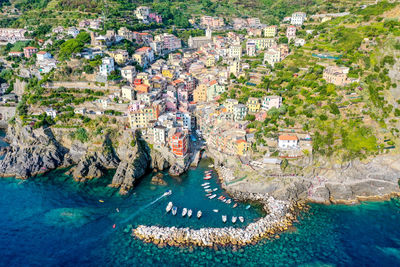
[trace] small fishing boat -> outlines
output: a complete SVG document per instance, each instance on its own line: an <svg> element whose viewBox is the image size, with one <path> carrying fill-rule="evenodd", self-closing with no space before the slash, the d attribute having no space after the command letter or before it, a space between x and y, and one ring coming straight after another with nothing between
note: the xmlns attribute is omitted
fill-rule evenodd
<svg viewBox="0 0 400 267"><path fill-rule="evenodd" d="M208 197L212 195L213 194L209 193L205 195Z"/></svg>
<svg viewBox="0 0 400 267"><path fill-rule="evenodd" d="M100 199L99 202L102 203L105 201Z"/></svg>
<svg viewBox="0 0 400 267"><path fill-rule="evenodd" d="M205 192L209 193L214 192L210 189L206 189Z"/></svg>
<svg viewBox="0 0 400 267"><path fill-rule="evenodd" d="M218 188L214 188L213 191L214 192L218 190Z"/></svg>
<svg viewBox="0 0 400 267"><path fill-rule="evenodd" d="M217 198L219 199L217 200L221 200L225 197L221 196Z"/></svg>
<svg viewBox="0 0 400 267"><path fill-rule="evenodd" d="M199 220L202 215L202 212L199 210L197 213L197 217Z"/></svg>
<svg viewBox="0 0 400 267"><path fill-rule="evenodd" d="M187 213L187 208L183 208L182 213L182 217L185 217Z"/></svg>
<svg viewBox="0 0 400 267"><path fill-rule="evenodd" d="M226 199L222 199L222 202L226 203L227 200Z"/></svg>
<svg viewBox="0 0 400 267"><path fill-rule="evenodd" d="M231 199L229 199L225 202L228 204L231 204Z"/></svg>
<svg viewBox="0 0 400 267"><path fill-rule="evenodd" d="M248 209L252 206L251 205L247 205L245 209L247 210Z"/></svg>
<svg viewBox="0 0 400 267"><path fill-rule="evenodd" d="M190 209L189 208L187 215L190 219L192 215L192 210Z"/></svg>
<svg viewBox="0 0 400 267"><path fill-rule="evenodd" d="M206 180L210 180L211 178L211 176L206 176L202 179Z"/></svg>
<svg viewBox="0 0 400 267"><path fill-rule="evenodd" d="M213 212L218 213L220 211L217 209L213 209Z"/></svg>
<svg viewBox="0 0 400 267"><path fill-rule="evenodd" d="M177 207L175 205L172 209L172 214L175 215L176 215L177 211Z"/></svg>
<svg viewBox="0 0 400 267"><path fill-rule="evenodd" d="M216 197L216 194L215 194L211 196L210 195L209 199L212 199Z"/></svg>
<svg viewBox="0 0 400 267"><path fill-rule="evenodd" d="M115 229L116 228L116 224L113 224L112 228Z"/></svg>
<svg viewBox="0 0 400 267"><path fill-rule="evenodd" d="M222 215L222 220L225 224L227 220L227 216L226 215Z"/></svg>
<svg viewBox="0 0 400 267"><path fill-rule="evenodd" d="M162 195L167 196L168 196L172 194L172 190L168 190Z"/></svg>
<svg viewBox="0 0 400 267"><path fill-rule="evenodd" d="M233 206L233 208L236 208L238 205L236 202Z"/></svg>
<svg viewBox="0 0 400 267"><path fill-rule="evenodd" d="M207 166L210 168L213 168L214 166L215 165L211 164Z"/></svg>
<svg viewBox="0 0 400 267"><path fill-rule="evenodd" d="M210 187L210 185L206 185L208 186L204 186L204 189L209 189Z"/></svg>
<svg viewBox="0 0 400 267"><path fill-rule="evenodd" d="M244 221L244 217L242 216L237 217L239 218L239 221L243 223Z"/></svg>
<svg viewBox="0 0 400 267"><path fill-rule="evenodd" d="M116 208L116 211L119 213L120 212L118 208Z"/></svg>
<svg viewBox="0 0 400 267"><path fill-rule="evenodd" d="M236 215L235 217L234 215L232 218L232 223L236 223L237 219Z"/></svg>
<svg viewBox="0 0 400 267"><path fill-rule="evenodd" d="M166 210L167 214L170 210L171 212L172 206L173 208L173 203L171 202L169 202L166 208Z"/></svg>
<svg viewBox="0 0 400 267"><path fill-rule="evenodd" d="M202 187L209 185L211 183L207 182L205 183L204 183L200 186L204 186Z"/></svg>

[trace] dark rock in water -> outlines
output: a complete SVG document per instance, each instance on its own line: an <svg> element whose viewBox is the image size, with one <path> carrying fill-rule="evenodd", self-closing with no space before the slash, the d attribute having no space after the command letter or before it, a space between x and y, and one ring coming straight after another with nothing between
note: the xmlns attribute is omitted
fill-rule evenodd
<svg viewBox="0 0 400 267"><path fill-rule="evenodd" d="M169 174L172 176L179 176L185 172L186 171L184 167L181 166L177 163L175 163L175 164L171 166L169 170Z"/></svg>
<svg viewBox="0 0 400 267"><path fill-rule="evenodd" d="M5 177L14 176L18 178L26 179L32 176L55 169L63 165L65 156L68 150L59 144L55 138L51 129L49 128L43 129L45 128L34 129L30 126L16 126L14 127L9 127L7 135L10 145L8 148L4 158L0 163L0 175Z"/></svg>
<svg viewBox="0 0 400 267"><path fill-rule="evenodd" d="M160 173L156 174L156 175L152 177L151 184L157 185L161 185L166 186L167 184L165 180L163 178L163 174L161 173Z"/></svg>

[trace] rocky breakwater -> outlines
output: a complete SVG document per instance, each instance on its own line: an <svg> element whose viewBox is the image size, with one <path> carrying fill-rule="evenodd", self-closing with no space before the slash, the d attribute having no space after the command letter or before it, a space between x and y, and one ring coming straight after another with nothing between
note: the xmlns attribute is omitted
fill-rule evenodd
<svg viewBox="0 0 400 267"><path fill-rule="evenodd" d="M287 201L276 200L272 197L265 194L256 194L246 196L251 198L251 200L258 201L264 204L264 208L268 215L255 222L251 223L244 228L225 227L223 228L202 228L198 230L187 228L148 226L141 225L132 230L132 234L138 238L146 242L150 242L162 246L201 246L208 247L232 245L238 246L242 246L254 243L263 238L274 236L278 232L286 230L292 225L292 221L295 219L294 210L294 205Z"/></svg>
<svg viewBox="0 0 400 267"><path fill-rule="evenodd" d="M4 159L0 161L0 175L4 177L9 177L14 176L18 178L26 179L32 176L46 172L55 169L64 165L64 159L68 150L58 143L53 134L52 130L49 128L44 128L34 129L30 126L21 126L16 124L14 125L10 125L7 132L7 139L10 144L10 146L6 148Z"/></svg>
<svg viewBox="0 0 400 267"><path fill-rule="evenodd" d="M120 139L121 143L117 148L116 152L120 160L114 176L112 180L111 187L120 187L120 194L127 194L129 190L133 188L137 181L141 177L150 169L164 170L170 166L168 160L160 153L150 148L144 140L140 136L138 131L133 137L131 132L124 132Z"/></svg>

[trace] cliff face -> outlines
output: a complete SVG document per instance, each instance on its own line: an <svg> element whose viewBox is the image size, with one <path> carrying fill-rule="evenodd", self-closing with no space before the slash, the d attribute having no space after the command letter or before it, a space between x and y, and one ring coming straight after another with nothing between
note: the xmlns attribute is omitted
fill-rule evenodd
<svg viewBox="0 0 400 267"><path fill-rule="evenodd" d="M32 176L43 173L61 167L73 166L68 172L77 181L85 181L89 179L99 178L104 175L107 169L117 169L110 186L121 188L121 193L127 193L146 172L151 169L164 170L170 167L170 163L160 152L150 149L145 141L142 140L139 135L133 136L132 132L126 131L121 133L120 141L115 149L111 140L106 135L100 144L84 144L78 141L67 144L62 140L67 134L59 131L56 138L50 128L33 129L29 126L22 127L17 125L8 128L7 136L10 146L5 149L5 156L3 160L0 160L0 175L6 177L16 176L18 178L26 179Z"/></svg>
<svg viewBox="0 0 400 267"><path fill-rule="evenodd" d="M24 127L9 127L7 137L10 143L10 147L7 147L4 159L0 161L0 175L4 177L16 176L18 178L26 179L30 177L59 167L63 165L65 156L68 151L58 143L50 129L34 129L29 126Z"/></svg>

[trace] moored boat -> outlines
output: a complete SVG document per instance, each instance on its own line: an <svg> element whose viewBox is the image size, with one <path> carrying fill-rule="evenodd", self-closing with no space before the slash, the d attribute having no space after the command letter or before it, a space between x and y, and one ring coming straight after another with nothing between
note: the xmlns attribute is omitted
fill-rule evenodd
<svg viewBox="0 0 400 267"><path fill-rule="evenodd" d="M206 176L202 179L206 180L210 180L211 178L211 176Z"/></svg>
<svg viewBox="0 0 400 267"><path fill-rule="evenodd" d="M212 199L216 197L216 194L215 194L211 196L210 195L209 199Z"/></svg>
<svg viewBox="0 0 400 267"><path fill-rule="evenodd" d="M211 164L207 166L210 168L213 168L214 166L215 165Z"/></svg>
<svg viewBox="0 0 400 267"><path fill-rule="evenodd" d="M235 217L234 215L232 218L232 223L236 223L237 219L236 215Z"/></svg>
<svg viewBox="0 0 400 267"><path fill-rule="evenodd" d="M242 216L237 217L239 218L239 221L243 223L244 221L244 217Z"/></svg>
<svg viewBox="0 0 400 267"><path fill-rule="evenodd" d="M187 215L190 219L192 215L192 211L190 208L187 213Z"/></svg>
<svg viewBox="0 0 400 267"><path fill-rule="evenodd" d="M225 224L227 220L227 216L226 215L222 215L222 220Z"/></svg>
<svg viewBox="0 0 400 267"><path fill-rule="evenodd" d="M213 191L214 192L218 190L218 188L214 188Z"/></svg>
<svg viewBox="0 0 400 267"><path fill-rule="evenodd" d="M175 205L172 209L172 214L175 215L176 215L177 211L177 207Z"/></svg>
<svg viewBox="0 0 400 267"><path fill-rule="evenodd" d="M209 189L210 187L210 185L206 185L208 186L204 186L204 189Z"/></svg>
<svg viewBox="0 0 400 267"><path fill-rule="evenodd" d="M183 208L182 213L182 217L185 217L187 213L187 208Z"/></svg>
<svg viewBox="0 0 400 267"><path fill-rule="evenodd" d="M208 197L212 195L213 194L209 193L205 195Z"/></svg>
<svg viewBox="0 0 400 267"><path fill-rule="evenodd" d="M173 203L171 202L169 202L166 208L166 210L167 214L170 210L171 212L172 206L173 208Z"/></svg>
<svg viewBox="0 0 400 267"><path fill-rule="evenodd" d="M233 206L233 208L236 208L238 205L236 202Z"/></svg>
<svg viewBox="0 0 400 267"><path fill-rule="evenodd" d="M206 189L205 192L209 193L214 192L210 189Z"/></svg>
<svg viewBox="0 0 400 267"><path fill-rule="evenodd" d="M197 217L199 220L202 215L202 213L200 209L197 213Z"/></svg>
<svg viewBox="0 0 400 267"><path fill-rule="evenodd" d="M218 213L220 211L217 209L213 209L213 212Z"/></svg>
<svg viewBox="0 0 400 267"><path fill-rule="evenodd" d="M231 204L231 199L229 199L225 202L228 204Z"/></svg>
<svg viewBox="0 0 400 267"><path fill-rule="evenodd" d="M248 209L252 206L251 205L247 205L245 209L247 210Z"/></svg>
<svg viewBox="0 0 400 267"><path fill-rule="evenodd" d="M204 183L200 186L204 186L202 187L209 185L211 183L207 182L205 183Z"/></svg>

